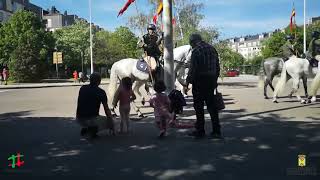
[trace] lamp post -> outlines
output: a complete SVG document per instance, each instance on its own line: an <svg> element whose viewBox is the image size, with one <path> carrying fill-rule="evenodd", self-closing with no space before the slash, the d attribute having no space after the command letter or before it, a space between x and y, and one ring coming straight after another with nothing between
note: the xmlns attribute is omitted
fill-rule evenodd
<svg viewBox="0 0 320 180"><path fill-rule="evenodd" d="M172 0L163 0L163 14L164 34L164 81L167 87L167 92L170 93L174 88L174 81L175 79L173 57L174 59L173 52L173 34L172 15Z"/></svg>
<svg viewBox="0 0 320 180"><path fill-rule="evenodd" d="M90 53L91 69L91 75L94 71L93 62L93 49L92 34L92 13L91 0L89 0L89 9L90 23L89 21L90 25Z"/></svg>
<svg viewBox="0 0 320 180"><path fill-rule="evenodd" d="M307 46L306 42L307 44L306 39L306 0L304 0L304 50L303 48L304 54L306 54Z"/></svg>

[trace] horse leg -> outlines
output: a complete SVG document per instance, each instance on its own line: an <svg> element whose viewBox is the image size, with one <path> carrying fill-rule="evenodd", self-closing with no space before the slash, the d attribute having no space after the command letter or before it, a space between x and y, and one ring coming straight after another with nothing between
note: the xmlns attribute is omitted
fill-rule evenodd
<svg viewBox="0 0 320 180"><path fill-rule="evenodd" d="M136 81L133 88L134 93L141 97L142 97L142 101L140 102L144 105L145 104L145 100L143 96L140 91L140 87L144 84L146 83L142 81ZM139 117L143 117L143 115L140 110L140 108L136 107L135 110Z"/></svg>
<svg viewBox="0 0 320 180"><path fill-rule="evenodd" d="M296 96L299 102L300 101L301 103L305 103L305 100L301 98L302 97L296 92L298 91L300 79L298 78L293 78L293 86L292 93L297 93L296 95Z"/></svg>
<svg viewBox="0 0 320 180"><path fill-rule="evenodd" d="M303 84L305 93L305 97L308 98L309 95L308 94L307 81L307 76L305 76L301 79L303 80Z"/></svg>
<svg viewBox="0 0 320 180"><path fill-rule="evenodd" d="M264 82L264 95L265 99L269 99L267 95L268 79L265 79Z"/></svg>

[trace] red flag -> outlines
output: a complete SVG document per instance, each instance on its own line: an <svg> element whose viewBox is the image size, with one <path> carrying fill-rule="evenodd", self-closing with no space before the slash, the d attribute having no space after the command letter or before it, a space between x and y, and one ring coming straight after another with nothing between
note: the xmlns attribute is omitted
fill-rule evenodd
<svg viewBox="0 0 320 180"><path fill-rule="evenodd" d="M293 21L294 18L295 20L295 14L296 16L295 9L296 8L293 8L290 19L290 30L292 33L294 26L295 22L294 21L296 20Z"/></svg>
<svg viewBox="0 0 320 180"><path fill-rule="evenodd" d="M157 24L157 21L158 17L159 16L155 15L154 14L153 19L154 24Z"/></svg>
<svg viewBox="0 0 320 180"><path fill-rule="evenodd" d="M135 0L128 0L126 4L124 6L119 12L117 17L118 17L124 13L133 2L135 2Z"/></svg>

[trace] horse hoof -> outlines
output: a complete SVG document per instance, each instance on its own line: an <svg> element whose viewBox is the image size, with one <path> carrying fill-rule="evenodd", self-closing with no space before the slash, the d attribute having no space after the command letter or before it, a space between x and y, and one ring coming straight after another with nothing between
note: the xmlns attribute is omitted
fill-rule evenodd
<svg viewBox="0 0 320 180"><path fill-rule="evenodd" d="M278 101L277 100L273 100L273 103L278 103Z"/></svg>
<svg viewBox="0 0 320 180"><path fill-rule="evenodd" d="M116 114L112 114L112 118L113 117L115 118L119 116Z"/></svg>
<svg viewBox="0 0 320 180"><path fill-rule="evenodd" d="M307 104L307 101L303 99L301 100L301 104Z"/></svg>
<svg viewBox="0 0 320 180"><path fill-rule="evenodd" d="M269 99L269 97L265 96L264 99Z"/></svg>
<svg viewBox="0 0 320 180"><path fill-rule="evenodd" d="M311 102L316 102L316 97L312 97L314 98L311 98Z"/></svg>

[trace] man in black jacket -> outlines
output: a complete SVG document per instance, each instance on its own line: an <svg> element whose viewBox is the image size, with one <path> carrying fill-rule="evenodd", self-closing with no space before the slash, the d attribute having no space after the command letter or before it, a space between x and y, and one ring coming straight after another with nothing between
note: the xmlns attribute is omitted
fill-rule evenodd
<svg viewBox="0 0 320 180"><path fill-rule="evenodd" d="M220 126L218 112L217 108L215 107L214 92L218 85L217 81L220 74L220 68L218 54L214 47L204 42L199 34L192 34L189 40L190 44L193 48L190 67L187 79L187 84L191 83L194 102L194 106L196 113L197 120L195 124L196 130L189 135L200 138L205 136L205 131L204 126L205 122L204 117L204 102L206 102L207 108L210 114L212 123L212 128L213 130L211 134L211 138L221 138Z"/></svg>

